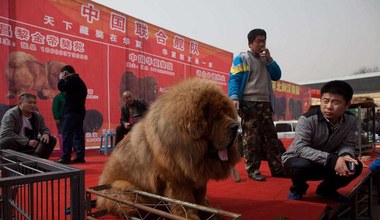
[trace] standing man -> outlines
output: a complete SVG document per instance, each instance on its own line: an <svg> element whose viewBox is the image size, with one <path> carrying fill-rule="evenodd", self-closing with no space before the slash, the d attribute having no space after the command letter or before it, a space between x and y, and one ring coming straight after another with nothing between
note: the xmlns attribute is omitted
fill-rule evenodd
<svg viewBox="0 0 380 220"><path fill-rule="evenodd" d="M332 81L325 84L321 90L321 103L320 108L315 108L302 115L299 119L296 129L295 138L288 150L283 154L282 159L285 167L289 172L292 182L288 199L295 200L302 200L303 196L308 188L307 180L323 180L319 185L316 191L318 195L327 197L342 202L348 202L347 198L336 191L347 185L354 179L362 173L362 164L354 158L356 142L356 138L355 134L357 125L357 118L347 110L353 95L353 90L351 86L343 81Z"/></svg>
<svg viewBox="0 0 380 220"><path fill-rule="evenodd" d="M53 116L57 126L58 134L62 134L63 128L63 108L65 101L64 93L61 92L55 96L53 100L52 107Z"/></svg>
<svg viewBox="0 0 380 220"><path fill-rule="evenodd" d="M261 152L264 151L271 171L272 176L284 176L285 173L281 163L281 153L278 146L278 139L276 130L273 123L273 106L271 102L275 99L273 92L272 81L278 81L281 77L281 70L277 63L272 58L268 48L266 48L266 32L262 29L254 29L248 33L248 45L250 49L246 52L242 52L238 56L234 58L230 72L230 76L228 84L228 94L233 101L237 109L242 120L243 142L243 151L246 169L249 178L258 181L264 181L265 177L261 174L259 170L261 162Z"/></svg>
<svg viewBox="0 0 380 220"><path fill-rule="evenodd" d="M122 95L122 100L126 104L122 106L121 111L120 125L116 127L116 136L115 145L123 139L124 135L128 133L131 129L133 125L139 121L144 114L145 112L148 108L148 104L142 99L134 99L131 92L129 91L125 91Z"/></svg>
<svg viewBox="0 0 380 220"><path fill-rule="evenodd" d="M61 69L60 78L58 85L58 89L65 94L64 115L62 139L63 137L63 153L62 157L57 161L60 163L66 164L73 163L85 163L85 136L83 127L83 123L85 116L86 111L85 107L85 103L87 94L87 88L85 84L76 72L72 66L66 65ZM76 159L71 160L72 146L76 153Z"/></svg>
<svg viewBox="0 0 380 220"><path fill-rule="evenodd" d="M0 149L8 149L34 155L43 158L48 159L54 148L56 143L56 139L50 135L50 131L45 124L43 116L37 111L37 98L35 95L28 93L24 93L19 98L19 104L16 106L8 110L4 115L1 122L0 133Z"/></svg>

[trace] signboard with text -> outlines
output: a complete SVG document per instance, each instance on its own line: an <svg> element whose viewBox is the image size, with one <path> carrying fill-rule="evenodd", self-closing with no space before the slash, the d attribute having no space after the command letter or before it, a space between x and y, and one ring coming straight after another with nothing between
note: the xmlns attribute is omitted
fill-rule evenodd
<svg viewBox="0 0 380 220"><path fill-rule="evenodd" d="M306 86L303 86L280 80L282 81L272 81L273 89L275 93L275 101L274 120L296 120L305 112L309 110L310 106L311 99L310 88Z"/></svg>
<svg viewBox="0 0 380 220"><path fill-rule="evenodd" d="M0 116L13 105L17 104L18 96L26 91L38 95L38 106L53 134L57 132L52 113L52 98L59 93L57 86L59 71L62 66L67 64L72 65L87 85L88 93L86 104L87 112L85 122L86 146L99 146L100 135L103 129L115 129L119 122L121 101L120 96L123 91L129 90L137 97L145 99L148 103L152 103L167 87L179 81L192 77L197 77L211 79L217 82L227 91L228 74L232 60L232 53L211 46L137 19L93 2L77 0L73 1L69 0L1 0L0 17L0 82Z"/></svg>

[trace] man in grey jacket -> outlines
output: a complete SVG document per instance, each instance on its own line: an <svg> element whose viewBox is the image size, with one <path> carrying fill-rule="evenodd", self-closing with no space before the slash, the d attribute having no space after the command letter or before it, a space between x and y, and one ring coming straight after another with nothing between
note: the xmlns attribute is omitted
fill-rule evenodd
<svg viewBox="0 0 380 220"><path fill-rule="evenodd" d="M0 149L10 149L28 154L30 154L46 159L48 159L54 148L56 143L56 139L50 135L50 131L45 124L44 119L41 114L37 110L37 97L34 95L29 93L25 93L20 96L18 105L8 110L4 115L1 122L0 133Z"/></svg>
<svg viewBox="0 0 380 220"><path fill-rule="evenodd" d="M308 187L307 180L323 180L319 185L316 191L318 195L327 197L342 202L349 202L346 197L337 192L338 189L347 185L354 179L361 174L362 168L361 162L355 159L355 151L356 139L355 134L357 123L357 117L347 111L353 94L353 90L351 86L345 82L341 81L332 81L325 84L321 90L321 103L320 108L315 108L304 114L299 118L294 140L289 148L282 156L282 161L292 180L292 184L288 198L292 200L301 200Z"/></svg>

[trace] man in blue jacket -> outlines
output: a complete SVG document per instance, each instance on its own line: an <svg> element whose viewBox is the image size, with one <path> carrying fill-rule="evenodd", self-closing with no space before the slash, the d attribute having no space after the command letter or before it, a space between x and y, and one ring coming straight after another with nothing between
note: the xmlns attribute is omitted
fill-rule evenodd
<svg viewBox="0 0 380 220"><path fill-rule="evenodd" d="M249 178L259 181L264 181L265 177L259 172L262 152L264 153L268 161L272 176L284 176L285 173L281 163L281 153L278 144L278 139L276 130L273 123L273 103L274 97L272 85L272 80L277 82L281 77L281 70L277 63L272 58L268 48L266 48L266 32L262 29L254 29L248 33L248 45L250 50L240 53L234 60L230 72L230 76L228 84L228 94L233 101L238 111L241 118L243 141L242 143L246 169Z"/></svg>
<svg viewBox="0 0 380 220"><path fill-rule="evenodd" d="M371 172L376 172L380 171L380 157L378 158L373 162L370 164L369 169Z"/></svg>

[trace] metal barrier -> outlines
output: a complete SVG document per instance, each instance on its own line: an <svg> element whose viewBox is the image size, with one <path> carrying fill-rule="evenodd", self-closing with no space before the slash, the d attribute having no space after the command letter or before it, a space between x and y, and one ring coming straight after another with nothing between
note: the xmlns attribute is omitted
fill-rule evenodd
<svg viewBox="0 0 380 220"><path fill-rule="evenodd" d="M85 219L85 206L84 171L48 160L39 158L10 150L0 150L0 215L1 219L37 219L41 220L46 219Z"/></svg>
<svg viewBox="0 0 380 220"><path fill-rule="evenodd" d="M356 184L356 185L347 196L350 200L350 202L346 204L345 203L341 203L337 205L333 208L327 211L326 216L322 219L328 219L341 220L350 219L354 220L359 219L373 219L372 214L373 203L372 199L373 187L373 180L374 174L368 173L362 179L361 181Z"/></svg>
<svg viewBox="0 0 380 220"><path fill-rule="evenodd" d="M101 185L86 189L86 199L87 207L91 207L91 201L93 201L92 195L105 198L114 201L114 207L122 207L124 204L134 208L136 212L135 216L131 218L126 212L120 219L158 219L156 220L167 219L183 220L188 219L171 213L169 206L177 205L182 207L185 212L187 208L197 209L202 215L202 219L213 219L223 217L223 219L230 219L239 220L243 219L241 215L234 213L214 208L199 205L191 203L173 199L142 191L136 190L127 191L122 193L107 193L103 190L109 189L111 185ZM87 219L95 220L100 217L102 219L110 214L107 210L92 209L88 208L87 211ZM120 194L131 194L135 198L135 202L120 199ZM146 204L138 203L138 197L147 197L153 203Z"/></svg>

